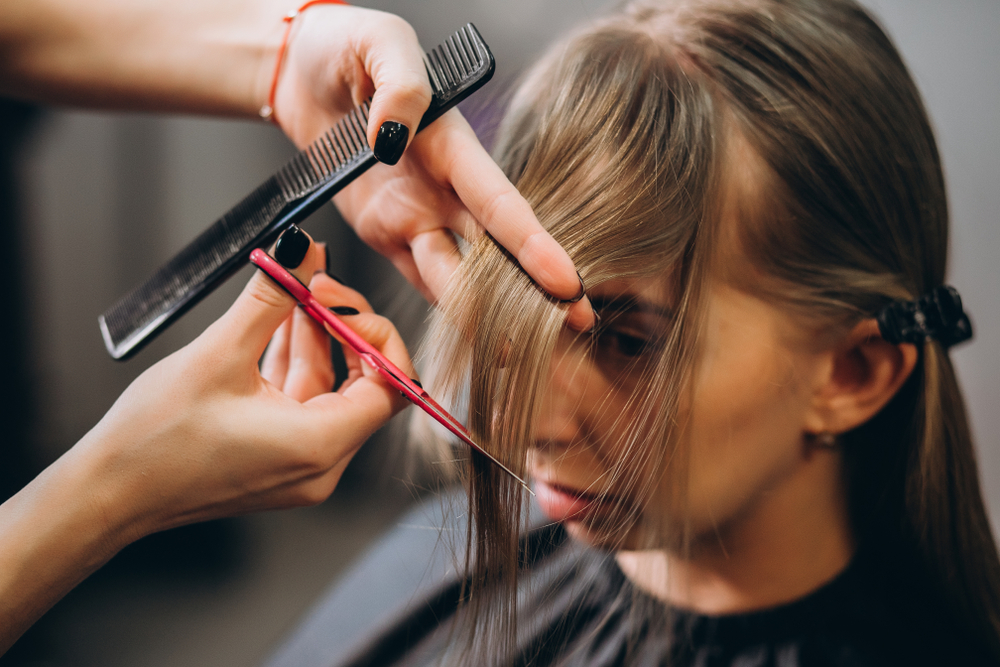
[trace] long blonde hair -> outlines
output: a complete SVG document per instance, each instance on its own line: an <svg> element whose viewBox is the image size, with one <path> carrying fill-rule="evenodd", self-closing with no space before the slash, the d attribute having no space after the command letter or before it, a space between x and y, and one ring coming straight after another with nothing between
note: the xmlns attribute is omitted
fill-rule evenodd
<svg viewBox="0 0 1000 667"><path fill-rule="evenodd" d="M772 298L830 324L848 325L871 316L893 299L913 299L944 282L949 217L939 156L918 92L897 52L873 18L852 0L677 1L636 2L560 42L526 77L501 128L497 159L553 236L566 248L589 286L615 277L671 274L680 286L676 319L657 362L646 374L648 416L629 430L639 439L622 447L649 467L678 463L676 409L696 358L701 309L699 289L710 267L719 206L732 184L723 176L734 134L744 140L764 165L740 208L740 248L766 279L760 287ZM936 341L922 345L918 370L877 418L843 437L853 526L860 549L876 555L944 604L954 619L1000 659L1000 564L981 498L971 436L951 360ZM468 394L470 428L506 465L523 475L537 404L564 316L563 308L540 291L500 247L487 236L472 244L431 328L438 390ZM521 497L516 485L473 456L467 475L474 528L469 535L471 650L505 657L513 648L514 622L496 631L497 619L513 619Z"/></svg>

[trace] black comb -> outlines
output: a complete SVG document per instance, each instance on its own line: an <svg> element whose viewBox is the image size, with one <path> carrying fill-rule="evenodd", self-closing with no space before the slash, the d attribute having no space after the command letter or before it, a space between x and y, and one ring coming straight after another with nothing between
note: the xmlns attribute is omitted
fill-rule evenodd
<svg viewBox="0 0 1000 667"><path fill-rule="evenodd" d="M115 359L127 359L248 262L250 252L256 248L269 246L292 223L299 223L376 162L366 138L369 106L367 102L354 110L288 163L200 235L144 283L134 288L98 318L108 353ZM424 56L433 95L432 100L418 127L418 132L486 83L494 72L495 62L492 54L475 27L470 23Z"/></svg>

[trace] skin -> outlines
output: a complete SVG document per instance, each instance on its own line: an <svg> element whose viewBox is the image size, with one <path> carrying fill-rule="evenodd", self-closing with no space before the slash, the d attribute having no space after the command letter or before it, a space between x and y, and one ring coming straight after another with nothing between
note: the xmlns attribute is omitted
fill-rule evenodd
<svg viewBox="0 0 1000 667"><path fill-rule="evenodd" d="M566 339L553 359L551 384L537 426L537 443L530 453L530 468L537 484L563 492L550 498L539 492L541 507L554 519L564 521L570 534L581 542L617 549L619 566L640 588L678 607L710 614L727 614L767 608L802 597L836 576L848 564L855 547L848 519L841 451L817 445L817 433L842 433L870 419L894 395L916 365L917 351L913 345L892 346L881 339L873 319L825 336L816 326L722 279L714 279L707 292L707 317L689 397L681 407L684 484L679 484L675 473L650 470L623 451L628 420L613 418L629 411L628 398L646 388L619 371L624 365L622 351L636 346L614 344L615 336L649 337L659 321L647 315L619 317L593 355ZM664 279L615 280L589 292L600 313L601 300L619 296L631 297L647 310L671 309ZM633 550L659 535L677 533L687 525L693 541L685 550L666 541L661 548ZM616 510L638 518L627 532L609 528L605 517ZM567 497L583 501L578 505L565 503Z"/></svg>

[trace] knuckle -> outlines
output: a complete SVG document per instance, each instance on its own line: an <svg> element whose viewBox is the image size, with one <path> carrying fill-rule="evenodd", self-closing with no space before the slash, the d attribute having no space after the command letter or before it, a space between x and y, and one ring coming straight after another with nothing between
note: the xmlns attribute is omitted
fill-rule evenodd
<svg viewBox="0 0 1000 667"><path fill-rule="evenodd" d="M248 283L246 290L246 294L249 298L262 304L268 307L281 307L285 305L290 298L270 285L259 275Z"/></svg>
<svg viewBox="0 0 1000 667"><path fill-rule="evenodd" d="M512 190L505 189L493 194L485 203L483 207L483 218L481 221L484 227L488 228L495 224L502 217L504 210L512 200L514 193Z"/></svg>
<svg viewBox="0 0 1000 667"><path fill-rule="evenodd" d="M417 42L417 37L415 31L408 21L395 14L389 13L384 13L384 19L386 27L398 33L399 37Z"/></svg>
<svg viewBox="0 0 1000 667"><path fill-rule="evenodd" d="M332 490L328 489L326 484L322 484L317 482L314 482L306 485L301 494L302 499L307 506L315 506L325 501L329 496Z"/></svg>

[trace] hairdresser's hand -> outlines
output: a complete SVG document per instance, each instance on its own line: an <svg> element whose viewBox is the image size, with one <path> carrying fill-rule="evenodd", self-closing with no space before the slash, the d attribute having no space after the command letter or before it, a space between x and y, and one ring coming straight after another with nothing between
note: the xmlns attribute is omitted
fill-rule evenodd
<svg viewBox="0 0 1000 667"><path fill-rule="evenodd" d="M121 473L115 475L125 502L138 519L134 528L142 534L182 523L267 509L316 504L330 495L355 450L406 402L374 373L354 364L349 382L335 394L330 392L334 380L329 359L327 334L294 307L294 301L265 275L258 272L229 312L190 345L150 369L131 386L83 444ZM407 372L413 372L405 346L392 324L376 315L358 294L319 273L312 281L318 300L329 306L352 306L363 312L349 318L352 327ZM269 382L263 378L256 365L275 331L292 314L293 319L282 370ZM321 265L323 255L313 243L295 274L307 284Z"/></svg>
<svg viewBox="0 0 1000 667"><path fill-rule="evenodd" d="M462 115L454 109L414 138L413 133L430 101L431 93L422 58L423 52L410 25L392 14L354 7L322 5L310 7L295 22L284 69L279 79L274 112L276 120L299 147L307 145L353 107L374 93L370 114L367 139L382 162L337 196L335 203L363 240L388 258L432 302L441 293L460 260L454 233L470 240L487 231L514 256L539 285L558 298L569 299L579 295L581 287L571 259L540 225L531 209L487 153ZM586 298L569 310L569 325L582 331L593 326L593 313Z"/></svg>
<svg viewBox="0 0 1000 667"><path fill-rule="evenodd" d="M299 315L293 299L258 271L229 311L192 343L150 368L135 380L96 427L36 479L0 508L0 654L56 600L127 544L144 535L186 523L269 509L315 504L329 496L354 453L370 434L406 404L399 394L352 358L350 379L336 394L330 391L334 379L329 364L327 335ZM329 306L351 306L362 312L347 318L353 328L408 374L413 372L405 346L392 324L374 314L358 294L320 274L324 254L310 243L294 274L314 288L317 299ZM272 382L263 379L257 364L274 332L292 315L289 335Z"/></svg>
<svg viewBox="0 0 1000 667"><path fill-rule="evenodd" d="M263 510L314 504L328 498L353 454L369 435L406 404L401 395L352 358L350 380L333 394L326 333L300 316L293 299L258 271L229 311L191 344L151 367L135 380L96 427L36 479L0 508L0 653L62 595L127 544L144 535L182 524ZM327 306L352 306L361 313L348 317L352 328L406 372L413 372L405 346L392 324L374 314L360 295L314 271L322 266L323 255L314 244L299 244L305 256L294 272L302 281L311 281L317 298ZM283 350L273 384L262 377L257 363L273 334L291 315L293 319Z"/></svg>

